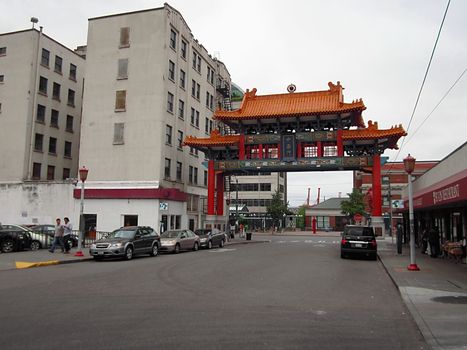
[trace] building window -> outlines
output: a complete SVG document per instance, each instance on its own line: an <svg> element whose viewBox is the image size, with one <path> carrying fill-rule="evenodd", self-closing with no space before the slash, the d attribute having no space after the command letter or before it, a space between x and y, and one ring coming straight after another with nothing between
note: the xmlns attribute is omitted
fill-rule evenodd
<svg viewBox="0 0 467 350"><path fill-rule="evenodd" d="M68 106L70 106L74 107L75 105L75 91L71 89L69 89L68 92L68 98L67 102Z"/></svg>
<svg viewBox="0 0 467 350"><path fill-rule="evenodd" d="M128 27L124 27L120 29L120 43L119 47L122 48L129 47L130 45L130 28Z"/></svg>
<svg viewBox="0 0 467 350"><path fill-rule="evenodd" d="M70 115L67 115L66 122L66 131L69 132L73 132L73 127L74 117Z"/></svg>
<svg viewBox="0 0 467 350"><path fill-rule="evenodd" d="M56 55L55 58L55 60L54 71L60 74L62 74L62 59L61 57Z"/></svg>
<svg viewBox="0 0 467 350"><path fill-rule="evenodd" d="M196 86L196 99L199 100L200 100L200 84L197 83Z"/></svg>
<svg viewBox="0 0 467 350"><path fill-rule="evenodd" d="M199 127L199 111L198 111L193 108L191 108L191 121L190 119L191 124L197 127Z"/></svg>
<svg viewBox="0 0 467 350"><path fill-rule="evenodd" d="M213 95L210 95L209 107L212 111L214 108L214 104Z"/></svg>
<svg viewBox="0 0 467 350"><path fill-rule="evenodd" d="M181 162L177 162L176 165L176 180L178 181L182 181L182 164Z"/></svg>
<svg viewBox="0 0 467 350"><path fill-rule="evenodd" d="M179 118L184 119L184 112L185 106L184 101L180 100L179 99L179 103L178 116Z"/></svg>
<svg viewBox="0 0 467 350"><path fill-rule="evenodd" d="M189 184L192 184L193 182L193 166L189 166L189 175L188 180Z"/></svg>
<svg viewBox="0 0 467 350"><path fill-rule="evenodd" d="M196 81L194 80L192 80L192 87L191 91L192 89L191 95L192 93L192 97L196 97Z"/></svg>
<svg viewBox="0 0 467 350"><path fill-rule="evenodd" d="M183 144L183 132L179 130L178 129L177 139L178 145L177 143L178 148L182 148Z"/></svg>
<svg viewBox="0 0 467 350"><path fill-rule="evenodd" d="M44 77L41 76L40 78L39 85L39 92L43 94L47 95L47 91L48 79Z"/></svg>
<svg viewBox="0 0 467 350"><path fill-rule="evenodd" d="M119 59L118 62L118 74L117 79L127 79L128 77L128 58L124 58L126 59Z"/></svg>
<svg viewBox="0 0 467 350"><path fill-rule="evenodd" d="M54 180L55 166L53 166L49 165L47 168L47 180Z"/></svg>
<svg viewBox="0 0 467 350"><path fill-rule="evenodd" d="M165 179L170 179L171 161L171 159L167 158L165 158L165 160L164 175Z"/></svg>
<svg viewBox="0 0 467 350"><path fill-rule="evenodd" d="M199 111L195 111L195 125L198 129L199 127L200 112Z"/></svg>
<svg viewBox="0 0 467 350"><path fill-rule="evenodd" d="M48 67L49 67L50 52L47 50L43 48L42 50L41 61L41 65Z"/></svg>
<svg viewBox="0 0 467 350"><path fill-rule="evenodd" d="M76 81L77 71L77 66L73 64L70 64L69 75L69 79L74 80L72 81Z"/></svg>
<svg viewBox="0 0 467 350"><path fill-rule="evenodd" d="M174 95L172 93L168 92L167 103L167 111L171 113L173 113L174 107Z"/></svg>
<svg viewBox="0 0 467 350"><path fill-rule="evenodd" d="M209 122L209 132L211 133L213 129L213 122L211 119Z"/></svg>
<svg viewBox="0 0 467 350"><path fill-rule="evenodd" d="M185 89L186 79L186 75L185 71L181 70L180 71L180 87L184 89Z"/></svg>
<svg viewBox="0 0 467 350"><path fill-rule="evenodd" d="M306 145L304 148L304 157L317 157L318 155L318 150L317 146L310 145ZM271 158L273 157L268 157Z"/></svg>
<svg viewBox="0 0 467 350"><path fill-rule="evenodd" d="M181 46L181 57L184 59L186 59L187 55L187 42L186 42L183 40L182 39Z"/></svg>
<svg viewBox="0 0 467 350"><path fill-rule="evenodd" d="M208 92L206 92L206 107L210 108L209 107L210 93Z"/></svg>
<svg viewBox="0 0 467 350"><path fill-rule="evenodd" d="M120 91L116 91L116 98L115 107L115 111L125 111L126 109L126 90L118 90Z"/></svg>
<svg viewBox="0 0 467 350"><path fill-rule="evenodd" d="M207 186L208 184L208 173L205 169L204 173L203 182L204 186Z"/></svg>
<svg viewBox="0 0 467 350"><path fill-rule="evenodd" d="M33 163L33 167L32 178L34 180L39 180L41 176L41 163Z"/></svg>
<svg viewBox="0 0 467 350"><path fill-rule="evenodd" d="M4 75L2 75L4 74L0 75L0 83L4 83Z"/></svg>
<svg viewBox="0 0 467 350"><path fill-rule="evenodd" d="M176 50L177 34L173 29L171 29L170 34L170 47L175 50Z"/></svg>
<svg viewBox="0 0 467 350"><path fill-rule="evenodd" d="M196 184L198 183L198 168L196 167L194 167L193 176L193 183Z"/></svg>
<svg viewBox="0 0 467 350"><path fill-rule="evenodd" d="M50 126L53 127L58 128L59 126L59 111L57 110L52 109L51 112Z"/></svg>
<svg viewBox="0 0 467 350"><path fill-rule="evenodd" d="M173 61L169 60L169 79L172 79L170 80L175 81L175 63Z"/></svg>
<svg viewBox="0 0 467 350"><path fill-rule="evenodd" d="M37 109L36 115L36 119L38 122L45 123L45 121L46 107L42 105L38 104Z"/></svg>
<svg viewBox="0 0 467 350"><path fill-rule="evenodd" d="M214 83L214 71L209 65L207 68L207 80L212 86Z"/></svg>
<svg viewBox="0 0 467 350"><path fill-rule="evenodd" d="M206 116L205 121L205 133L208 134L209 132L209 120Z"/></svg>
<svg viewBox="0 0 467 350"><path fill-rule="evenodd" d="M0 56L4 56L6 55L7 49L6 47L0 47Z"/></svg>
<svg viewBox="0 0 467 350"><path fill-rule="evenodd" d="M201 70L201 56L195 51L193 51L193 57L192 64L193 68L199 72L200 74Z"/></svg>
<svg viewBox="0 0 467 350"><path fill-rule="evenodd" d="M37 133L35 134L34 149L35 151L42 152L43 148L43 137L45 137L41 134Z"/></svg>
<svg viewBox="0 0 467 350"><path fill-rule="evenodd" d="M64 156L68 158L71 158L72 152L72 143L68 141L65 141L64 152Z"/></svg>
<svg viewBox="0 0 467 350"><path fill-rule="evenodd" d="M332 145L330 146L324 146L323 156L327 157L325 156L333 157L337 156L337 147L336 145Z"/></svg>
<svg viewBox="0 0 467 350"><path fill-rule="evenodd" d="M68 168L63 168L63 172L62 179L65 180L70 178L70 169Z"/></svg>
<svg viewBox="0 0 467 350"><path fill-rule="evenodd" d="M115 123L114 126L114 131L113 144L115 145L119 145L124 144L124 123Z"/></svg>
<svg viewBox="0 0 467 350"><path fill-rule="evenodd" d="M165 142L166 144L171 145L172 143L172 126L168 125L166 125L166 129Z"/></svg>
<svg viewBox="0 0 467 350"><path fill-rule="evenodd" d="M59 84L54 82L53 85L53 93L52 98L56 100L60 101L60 95L61 85Z"/></svg>

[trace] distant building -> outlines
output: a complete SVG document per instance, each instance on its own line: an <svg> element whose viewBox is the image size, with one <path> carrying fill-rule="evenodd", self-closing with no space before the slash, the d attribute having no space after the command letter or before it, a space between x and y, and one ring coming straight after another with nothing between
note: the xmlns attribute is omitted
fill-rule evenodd
<svg viewBox="0 0 467 350"><path fill-rule="evenodd" d="M345 200L350 200L346 197L340 198L331 198L313 206L307 207L305 210L305 230L312 230L312 222L314 218L316 221L316 228L321 231L325 230L334 231L342 231L346 223L345 216L342 212L341 207L341 203Z"/></svg>
<svg viewBox="0 0 467 350"><path fill-rule="evenodd" d="M385 220L386 228L389 229L391 213L392 213L392 227L394 228L397 222L402 220L402 211L403 207L402 194L408 183L408 177L402 161L398 162L388 162L383 165L381 169L382 199L382 208L383 216ZM372 196L372 172L354 171L353 176L353 180L354 188L358 189L364 194L367 207L367 211L370 211ZM418 178L430 169L437 165L439 161L417 161L412 176Z"/></svg>
<svg viewBox="0 0 467 350"><path fill-rule="evenodd" d="M108 230L127 224L150 225L161 231L168 229L187 228L193 229L203 226L207 181L207 169L204 164L205 156L196 149L183 146L186 135L207 136L217 127L212 118L214 110L225 103L226 96L230 94L230 75L223 63L211 56L206 49L195 38L181 14L175 9L166 4L158 8L93 18L89 19L88 40L86 51L87 70L85 83L86 97L83 109L83 122L80 155L81 163L89 168L86 196L86 216L88 225L95 225L100 230ZM79 198L79 188L75 192L75 198Z"/></svg>
<svg viewBox="0 0 467 350"><path fill-rule="evenodd" d="M42 30L32 29L8 33L0 34L0 182L43 181L59 181L77 176L82 104L83 80L85 72L85 60L68 48L43 33Z"/></svg>

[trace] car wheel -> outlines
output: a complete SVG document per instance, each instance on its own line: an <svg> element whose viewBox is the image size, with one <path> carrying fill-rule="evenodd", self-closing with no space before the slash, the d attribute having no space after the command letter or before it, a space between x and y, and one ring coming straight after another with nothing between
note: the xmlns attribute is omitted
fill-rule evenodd
<svg viewBox="0 0 467 350"><path fill-rule="evenodd" d="M212 242L210 239L208 242L207 248L210 249L212 248Z"/></svg>
<svg viewBox="0 0 467 350"><path fill-rule="evenodd" d="M39 241L35 240L31 242L30 247L31 250L34 251L41 249L41 243Z"/></svg>
<svg viewBox="0 0 467 350"><path fill-rule="evenodd" d="M175 246L174 250L174 254L178 254L180 251L180 245L177 243Z"/></svg>
<svg viewBox="0 0 467 350"><path fill-rule="evenodd" d="M224 240L222 239L219 244L219 248L223 248L224 244Z"/></svg>
<svg viewBox="0 0 467 350"><path fill-rule="evenodd" d="M158 244L156 243L154 243L151 250L150 255L154 257L158 255Z"/></svg>
<svg viewBox="0 0 467 350"><path fill-rule="evenodd" d="M1 251L4 253L8 253L13 251L14 249L14 244L13 240L9 239L5 239L1 244Z"/></svg>
<svg viewBox="0 0 467 350"><path fill-rule="evenodd" d="M133 248L130 246L126 248L125 251L124 259L127 260L131 260L133 256Z"/></svg>
<svg viewBox="0 0 467 350"><path fill-rule="evenodd" d="M371 255L371 259L376 261L377 259L377 253L373 253L375 254Z"/></svg>
<svg viewBox="0 0 467 350"><path fill-rule="evenodd" d="M99 261L102 260L102 257L98 256L93 256L93 258L95 261Z"/></svg>
<svg viewBox="0 0 467 350"><path fill-rule="evenodd" d="M199 249L199 245L198 242L195 242L194 245L193 250L196 251Z"/></svg>
<svg viewBox="0 0 467 350"><path fill-rule="evenodd" d="M342 252L341 252L340 256L343 260L345 258L345 254Z"/></svg>

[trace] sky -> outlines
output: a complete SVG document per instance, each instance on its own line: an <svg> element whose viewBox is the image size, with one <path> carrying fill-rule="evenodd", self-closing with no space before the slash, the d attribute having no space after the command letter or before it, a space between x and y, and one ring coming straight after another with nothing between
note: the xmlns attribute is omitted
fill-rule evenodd
<svg viewBox="0 0 467 350"><path fill-rule="evenodd" d="M441 160L467 140L467 73L461 76L467 67L467 0L452 0L444 24L424 87L414 114L413 111L446 8L448 0L288 0L241 0L233 1L211 0L173 0L168 3L180 12L191 29L194 36L213 55L220 58L226 65L234 82L245 90L257 88L257 94L285 93L288 84L295 84L298 92L329 89L327 83L340 81L344 88L344 102L362 98L367 108L363 113L364 121L377 121L382 130L401 123L409 135L399 142L400 150L389 150L383 155L400 162L409 153L418 160ZM0 33L31 28L30 17L37 17L45 33L71 49L86 44L88 18L164 6L163 2L142 0L14 0L0 0ZM288 198L290 206L298 206L306 202L307 188L311 189L311 201L316 201L317 189L321 188L321 200L352 192L352 172L308 172L288 174ZM461 78L443 100L445 95L460 76Z"/></svg>

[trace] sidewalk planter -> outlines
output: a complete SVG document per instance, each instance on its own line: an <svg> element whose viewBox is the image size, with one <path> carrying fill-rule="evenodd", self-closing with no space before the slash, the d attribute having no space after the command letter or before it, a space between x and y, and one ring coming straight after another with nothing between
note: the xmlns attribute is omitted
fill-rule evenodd
<svg viewBox="0 0 467 350"><path fill-rule="evenodd" d="M246 235L246 240L251 240L252 234L252 232L247 232Z"/></svg>

